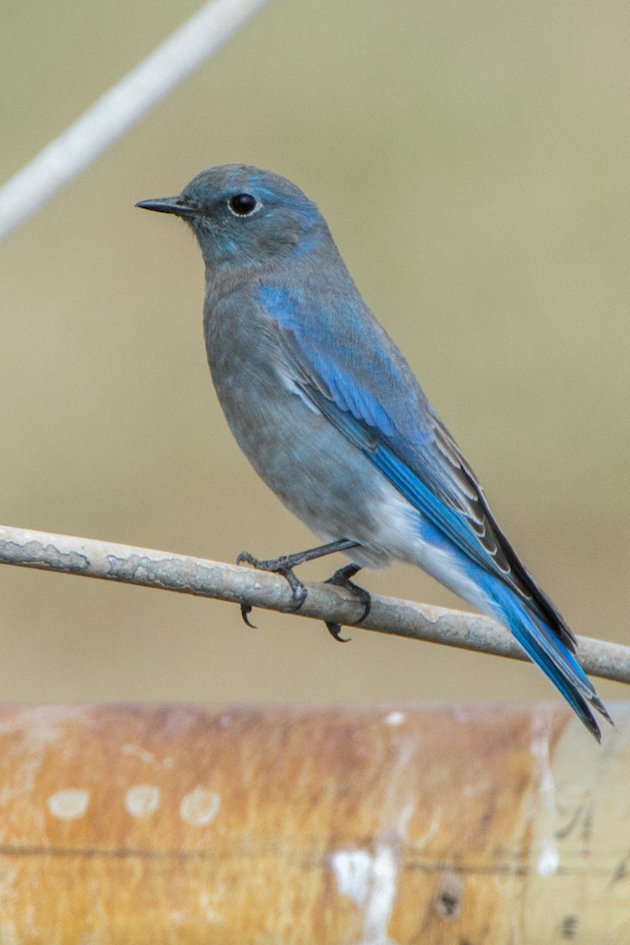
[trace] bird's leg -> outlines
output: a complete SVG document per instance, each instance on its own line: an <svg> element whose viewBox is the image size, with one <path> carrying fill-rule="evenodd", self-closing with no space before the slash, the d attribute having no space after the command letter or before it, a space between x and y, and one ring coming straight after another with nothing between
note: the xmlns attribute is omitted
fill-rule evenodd
<svg viewBox="0 0 630 945"><path fill-rule="evenodd" d="M355 621L355 625L359 624L368 616L371 606L371 597L368 591L356 584L351 580L361 569L358 565L351 563L334 572L334 573L325 583L345 588L355 595L358 601L362 604L364 609L362 614L359 619ZM336 641L341 642L349 642L350 638L345 638L341 636L341 624L326 621L326 627Z"/></svg>
<svg viewBox="0 0 630 945"><path fill-rule="evenodd" d="M293 611L299 610L306 598L307 593L304 585L295 574L293 569L301 564L338 552L345 551L358 546L358 543L347 539L341 539L311 549L267 560L260 560L256 558L249 552L241 552L236 559L236 564L247 563L257 569L280 574L287 580L291 589L293 598ZM253 627L248 617L252 609L251 605L241 604L241 615L248 626ZM352 574L356 573L357 568Z"/></svg>

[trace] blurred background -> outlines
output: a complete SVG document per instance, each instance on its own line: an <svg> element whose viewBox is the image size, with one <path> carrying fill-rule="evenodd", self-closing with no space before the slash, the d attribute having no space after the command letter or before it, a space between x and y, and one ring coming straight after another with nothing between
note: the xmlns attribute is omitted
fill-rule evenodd
<svg viewBox="0 0 630 945"><path fill-rule="evenodd" d="M0 519L6 524L117 541L230 561L244 548L265 557L309 547L314 539L255 477L227 431L211 386L201 334L203 265L191 235L180 222L135 210L136 200L176 193L197 171L217 163L242 162L268 167L293 179L320 204L360 289L406 355L485 486L496 516L526 563L577 632L628 643L630 319L630 7L625 3L565 0L514 5L492 0L381 3L370 0L275 0L172 96L2 246ZM183 596L7 567L0 569L0 700L445 701L556 698L533 666L351 630L352 644L337 645L320 624L258 611L256 632L245 627L235 606ZM8 0L0 39L1 179L15 172L196 9L196 2ZM420 572L399 566L361 577L370 591L452 606L461 603ZM306 566L304 576L326 578L337 561ZM606 699L628 697L623 686L599 683Z"/></svg>

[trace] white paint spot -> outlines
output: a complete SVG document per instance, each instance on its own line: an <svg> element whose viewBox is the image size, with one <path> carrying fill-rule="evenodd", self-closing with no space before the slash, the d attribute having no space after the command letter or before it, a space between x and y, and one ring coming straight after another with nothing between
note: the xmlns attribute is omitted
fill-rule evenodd
<svg viewBox="0 0 630 945"><path fill-rule="evenodd" d="M424 834L414 839L414 846L415 850L419 850L429 842L437 832L441 824L442 810L442 805L436 805L433 811L431 820Z"/></svg>
<svg viewBox="0 0 630 945"><path fill-rule="evenodd" d="M382 846L377 851L374 857L369 896L366 907L363 930L363 945L389 945L390 940L387 934L387 930L396 894L396 887L398 870L395 853L390 847Z"/></svg>
<svg viewBox="0 0 630 945"><path fill-rule="evenodd" d="M358 906L362 906L367 896L369 885L370 873L372 865L372 856L365 851L357 850L355 851L339 851L333 854L331 858L336 877L338 889L341 895L349 896Z"/></svg>
<svg viewBox="0 0 630 945"><path fill-rule="evenodd" d="M141 818L146 817L152 813L158 808L160 801L160 789L155 786L143 784L131 787L126 791L124 801L127 812L133 817Z"/></svg>
<svg viewBox="0 0 630 945"><path fill-rule="evenodd" d="M398 726L403 724L406 720L406 713L399 711L392 711L385 717L384 722L386 725L393 726Z"/></svg>
<svg viewBox="0 0 630 945"><path fill-rule="evenodd" d="M537 871L540 876L545 876L554 874L558 871L559 865L559 854L556 844L551 840L546 844L538 858L537 865Z"/></svg>
<svg viewBox="0 0 630 945"><path fill-rule="evenodd" d="M220 799L219 795L204 788L198 787L184 796L180 804L180 817L186 822L194 826L204 826L210 823L216 816L220 807Z"/></svg>
<svg viewBox="0 0 630 945"><path fill-rule="evenodd" d="M202 890L199 895L199 906L207 922L215 924L224 924L225 920L220 912L214 908L215 900L221 900L224 898L222 894L216 895L218 891L216 888L212 898L209 894L207 890Z"/></svg>
<svg viewBox="0 0 630 945"><path fill-rule="evenodd" d="M555 874L559 868L559 850L554 836L558 821L558 810L553 769L551 763L550 748L551 714L537 715L532 721L532 733L530 747L531 755L538 760L538 791L532 799L530 819L535 822L540 839L537 846L540 851L536 861L536 870L541 877Z"/></svg>
<svg viewBox="0 0 630 945"><path fill-rule="evenodd" d="M127 744L122 747L123 754L136 757L147 763L153 763L155 760L155 754L143 748L142 747L134 744Z"/></svg>
<svg viewBox="0 0 630 945"><path fill-rule="evenodd" d="M365 851L338 851L331 858L340 894L349 896L363 911L363 927L360 945L394 945L387 935L387 930L396 894L396 884L398 872L395 853L389 846L384 844L379 846L373 855Z"/></svg>
<svg viewBox="0 0 630 945"><path fill-rule="evenodd" d="M84 815L87 809L89 802L89 794L86 790L76 789L66 789L57 792L49 797L48 802L48 807L51 814L56 817L63 820L74 820Z"/></svg>

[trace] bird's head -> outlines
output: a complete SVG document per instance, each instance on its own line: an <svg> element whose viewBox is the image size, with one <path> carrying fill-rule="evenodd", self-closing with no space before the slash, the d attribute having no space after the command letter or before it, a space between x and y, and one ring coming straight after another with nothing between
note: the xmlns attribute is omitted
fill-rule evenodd
<svg viewBox="0 0 630 945"><path fill-rule="evenodd" d="M194 230L207 266L225 269L232 267L274 265L275 261L307 253L324 233L328 234L327 227L315 204L306 197L299 188L281 176L258 168L242 165L223 165L201 172L177 196L138 202L140 208L175 214L184 219Z"/></svg>

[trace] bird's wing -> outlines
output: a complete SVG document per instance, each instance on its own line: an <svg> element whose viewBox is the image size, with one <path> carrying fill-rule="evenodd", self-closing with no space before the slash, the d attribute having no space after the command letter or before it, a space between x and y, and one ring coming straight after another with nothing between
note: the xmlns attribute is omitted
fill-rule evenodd
<svg viewBox="0 0 630 945"><path fill-rule="evenodd" d="M481 487L450 433L432 409L405 359L357 296L350 305L331 302L328 308L309 306L302 296L293 296L285 290L269 289L260 292L260 300L267 315L276 323L300 393L375 464L398 491L461 552L516 593L536 616L543 620L563 643L574 651L575 638L552 603L532 579L493 517Z"/></svg>

